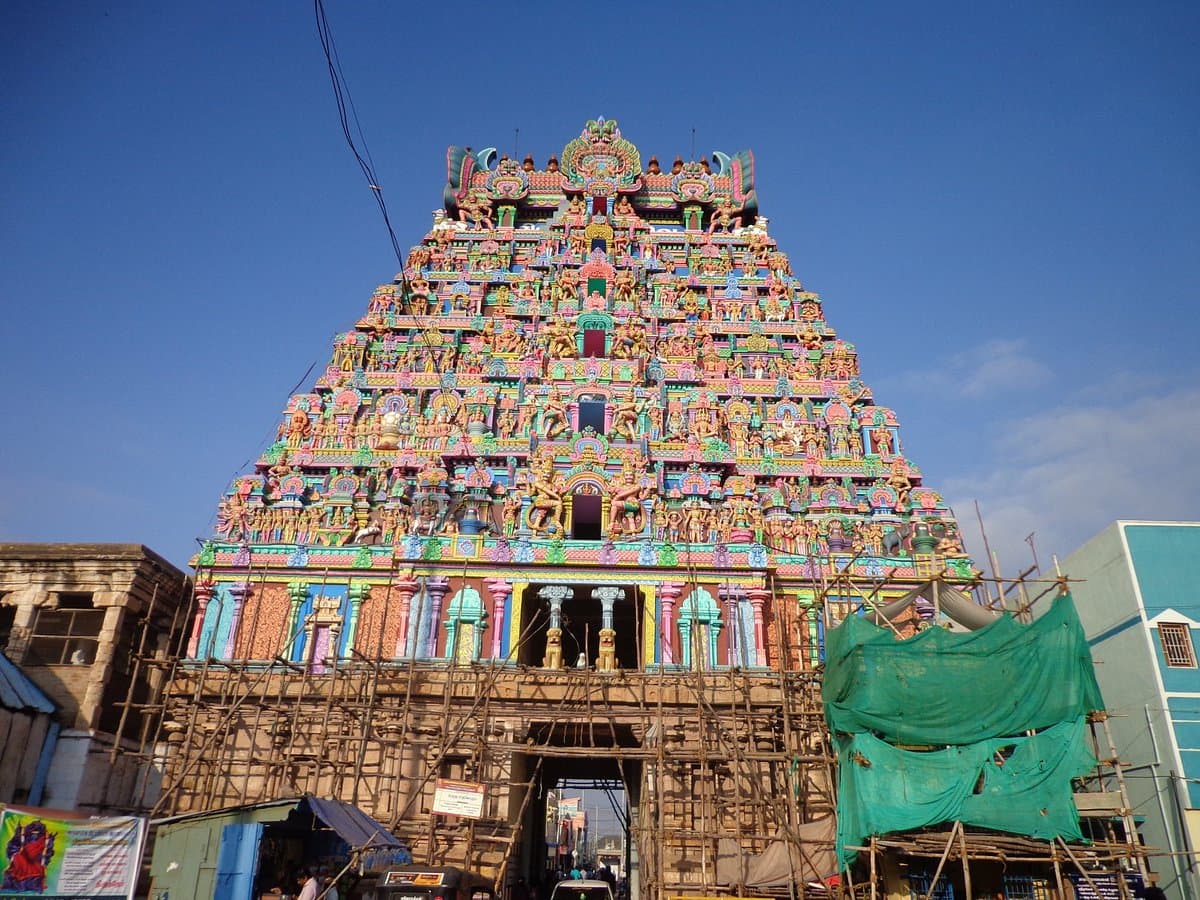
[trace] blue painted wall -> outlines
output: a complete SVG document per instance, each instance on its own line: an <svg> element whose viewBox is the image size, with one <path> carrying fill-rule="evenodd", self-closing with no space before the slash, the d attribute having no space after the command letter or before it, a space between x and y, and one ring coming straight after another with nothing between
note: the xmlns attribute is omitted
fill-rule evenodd
<svg viewBox="0 0 1200 900"><path fill-rule="evenodd" d="M1192 620L1200 620L1200 594L1195 575L1196 560L1200 560L1200 527L1183 525L1130 525L1124 526L1125 536L1147 618L1151 619L1169 608ZM1183 763L1190 806L1200 809L1200 713L1200 697L1168 697L1167 708ZM1156 629L1152 629L1154 651L1165 691L1169 693L1200 693L1200 668L1167 667ZM1200 630L1192 628L1193 647L1200 654Z"/></svg>

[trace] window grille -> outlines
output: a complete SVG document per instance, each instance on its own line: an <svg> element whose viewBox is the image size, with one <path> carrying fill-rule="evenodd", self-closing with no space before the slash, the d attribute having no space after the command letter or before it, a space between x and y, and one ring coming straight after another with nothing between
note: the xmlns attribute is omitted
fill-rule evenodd
<svg viewBox="0 0 1200 900"><path fill-rule="evenodd" d="M933 871L910 871L908 877L911 900L921 900L930 894L930 887L932 883ZM936 887L930 896L930 900L954 900L954 889L953 885L943 872L938 879Z"/></svg>
<svg viewBox="0 0 1200 900"><path fill-rule="evenodd" d="M1049 895L1048 888L1048 882L1044 879L1023 875L1004 874L1004 894L1005 900L1047 900Z"/></svg>
<svg viewBox="0 0 1200 900"><path fill-rule="evenodd" d="M1158 627L1163 654L1168 667L1196 668L1197 666L1190 628L1187 624L1177 623L1160 623Z"/></svg>

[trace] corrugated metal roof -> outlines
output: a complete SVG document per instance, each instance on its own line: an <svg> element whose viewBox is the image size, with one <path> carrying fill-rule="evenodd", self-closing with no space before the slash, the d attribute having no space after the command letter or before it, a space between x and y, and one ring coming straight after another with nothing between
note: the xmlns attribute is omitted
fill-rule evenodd
<svg viewBox="0 0 1200 900"><path fill-rule="evenodd" d="M33 710L53 715L57 707L47 696L23 671L0 652L0 706L12 710Z"/></svg>

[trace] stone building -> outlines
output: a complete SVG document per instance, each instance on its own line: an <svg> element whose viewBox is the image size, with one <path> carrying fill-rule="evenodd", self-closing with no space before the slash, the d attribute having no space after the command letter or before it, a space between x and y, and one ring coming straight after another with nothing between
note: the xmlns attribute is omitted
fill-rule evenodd
<svg viewBox="0 0 1200 900"><path fill-rule="evenodd" d="M0 646L9 661L53 704L46 729L29 731L27 752L46 760L40 789L30 796L13 795L12 800L96 814L143 811L153 804L160 786L155 761L118 751L141 747L152 729L167 670L162 664L176 651L171 638L181 633L188 601L188 579L178 569L146 547L134 544L4 543L0 545ZM118 734L127 745L119 748Z"/></svg>

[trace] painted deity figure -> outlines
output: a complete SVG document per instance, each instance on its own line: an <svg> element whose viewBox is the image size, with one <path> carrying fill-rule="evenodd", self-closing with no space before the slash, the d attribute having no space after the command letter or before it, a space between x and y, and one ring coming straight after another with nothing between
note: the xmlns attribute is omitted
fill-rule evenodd
<svg viewBox="0 0 1200 900"><path fill-rule="evenodd" d="M574 358L577 353L575 328L559 316L546 325L547 337L547 355L552 358Z"/></svg>
<svg viewBox="0 0 1200 900"><path fill-rule="evenodd" d="M550 535L561 534L564 529L563 520L564 496L557 482L553 459L547 456L537 469L530 488L531 501L528 519L530 527L536 532Z"/></svg>
<svg viewBox="0 0 1200 900"><path fill-rule="evenodd" d="M493 229L494 225L491 215L492 211L492 204L490 199L482 193L477 191L472 191L467 197L459 211L459 218L460 222L472 224L475 229Z"/></svg>
<svg viewBox="0 0 1200 900"><path fill-rule="evenodd" d="M685 504L683 512L684 518L683 525L688 541L692 543L703 543L708 536L708 513L698 499L693 499Z"/></svg>
<svg viewBox="0 0 1200 900"><path fill-rule="evenodd" d="M582 219L586 212L586 202L581 194L573 194L568 201L566 212L567 217L577 221Z"/></svg>
<svg viewBox="0 0 1200 900"><path fill-rule="evenodd" d="M577 270L572 268L564 268L557 277L552 289L552 296L556 303L568 303L577 302L579 298L578 288L579 284L579 276Z"/></svg>
<svg viewBox="0 0 1200 900"><path fill-rule="evenodd" d="M907 472L907 466L900 460L896 460L891 467L891 472L886 482L887 485L895 490L897 497L895 511L899 512L906 508L912 484Z"/></svg>
<svg viewBox="0 0 1200 900"><path fill-rule="evenodd" d="M642 411L642 404L631 391L623 398L614 411L611 426L612 433L623 436L631 442L635 442L638 437L640 416Z"/></svg>
<svg viewBox="0 0 1200 900"><path fill-rule="evenodd" d="M633 464L627 460L623 468L619 481L609 487L609 532L614 538L622 535L629 536L637 535L643 530L645 522L642 501L650 494L650 488L639 483L638 473Z"/></svg>
<svg viewBox="0 0 1200 900"><path fill-rule="evenodd" d="M296 409L290 416L287 435L287 439L289 447L297 447L310 438L312 431L312 426L308 413L301 409Z"/></svg>
<svg viewBox="0 0 1200 900"><path fill-rule="evenodd" d="M636 295L636 278L634 272L628 269L622 269L616 274L613 287L613 299L618 302L632 302Z"/></svg>
<svg viewBox="0 0 1200 900"><path fill-rule="evenodd" d="M712 234L718 229L731 232L742 227L742 217L736 214L741 212L741 208L734 206L733 201L727 198L720 201L713 211L709 226L708 233Z"/></svg>
<svg viewBox="0 0 1200 900"><path fill-rule="evenodd" d="M556 388L552 388L544 403L541 420L543 431L543 436L552 440L570 429L567 407Z"/></svg>
<svg viewBox="0 0 1200 900"><path fill-rule="evenodd" d="M408 281L409 293L408 302L410 314L418 316L425 315L428 309L430 290L430 282L419 273Z"/></svg>
<svg viewBox="0 0 1200 900"><path fill-rule="evenodd" d="M890 459L893 451L892 442L892 433L886 426L879 426L872 429L870 436L871 444L874 451L881 459L886 460Z"/></svg>

